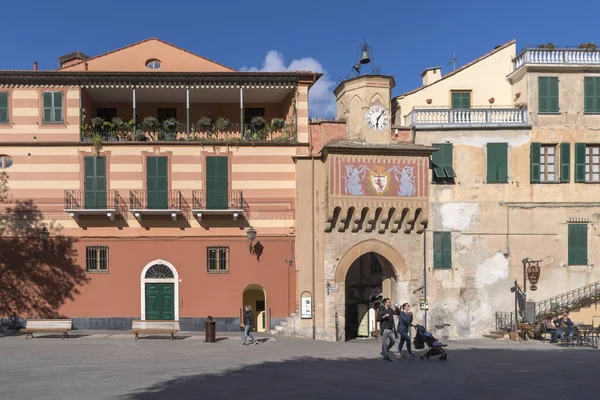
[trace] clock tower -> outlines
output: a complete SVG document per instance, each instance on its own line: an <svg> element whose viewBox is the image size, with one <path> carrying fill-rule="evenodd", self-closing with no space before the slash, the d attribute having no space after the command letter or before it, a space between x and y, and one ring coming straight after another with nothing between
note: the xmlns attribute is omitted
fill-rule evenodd
<svg viewBox="0 0 600 400"><path fill-rule="evenodd" d="M347 129L346 140L384 144L392 142L391 121L391 91L395 84L393 77L380 75L364 75L343 81L334 91L337 104L337 118L345 120Z"/></svg>

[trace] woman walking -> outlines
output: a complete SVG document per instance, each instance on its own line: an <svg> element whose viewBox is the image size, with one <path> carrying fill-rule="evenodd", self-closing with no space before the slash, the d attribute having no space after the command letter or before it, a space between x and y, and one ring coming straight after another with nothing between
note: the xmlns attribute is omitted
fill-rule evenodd
<svg viewBox="0 0 600 400"><path fill-rule="evenodd" d="M410 305L407 303L403 303L401 307L399 316L399 320L397 328L398 334L400 335L400 339L398 347L398 357L402 357L402 349L405 342L406 344L407 350L409 357L414 358L414 354L412 353L411 342L409 333L413 320L413 315L410 309Z"/></svg>
<svg viewBox="0 0 600 400"><path fill-rule="evenodd" d="M248 337L253 341L249 344L255 345L259 343L257 341L250 332L250 331L254 324L254 320L250 305L245 306L244 322L243 341L240 345L245 347Z"/></svg>

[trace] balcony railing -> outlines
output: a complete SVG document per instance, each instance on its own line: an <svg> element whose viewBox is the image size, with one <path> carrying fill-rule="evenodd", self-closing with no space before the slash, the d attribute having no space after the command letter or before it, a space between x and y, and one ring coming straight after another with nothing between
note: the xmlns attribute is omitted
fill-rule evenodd
<svg viewBox="0 0 600 400"><path fill-rule="evenodd" d="M408 122L413 126L421 128L440 128L463 127L491 127L514 126L529 126L528 111L526 108L500 108L478 109L413 109L407 117Z"/></svg>
<svg viewBox="0 0 600 400"><path fill-rule="evenodd" d="M269 142L284 143L297 141L297 129L295 124L286 124L282 127L258 129L248 123L242 132L239 124L232 124L223 129L218 129L196 125L190 125L189 134L184 123L170 128L154 128L135 125L124 124L120 126L85 126L81 128L82 139L85 143L93 141L95 136L100 136L104 142L132 142L155 141L186 141L204 143L222 142L227 143L252 142Z"/></svg>
<svg viewBox="0 0 600 400"><path fill-rule="evenodd" d="M115 190L111 190L103 192L93 192L82 190L65 190L65 210L74 210L78 211L85 210L98 210L102 211L107 210L114 210L120 213L126 210L126 204L119 194L119 192Z"/></svg>
<svg viewBox="0 0 600 400"><path fill-rule="evenodd" d="M192 193L192 209L195 211L241 211L245 209L244 206L246 203L243 197L243 192L238 190L218 191L194 190Z"/></svg>
<svg viewBox="0 0 600 400"><path fill-rule="evenodd" d="M179 190L158 190L154 191L142 190L130 190L130 208L132 211L159 210L183 210L187 204L187 203L183 196Z"/></svg>
<svg viewBox="0 0 600 400"><path fill-rule="evenodd" d="M553 49L531 48L524 50L516 56L513 62L514 71L525 65L600 65L600 50L557 48Z"/></svg>

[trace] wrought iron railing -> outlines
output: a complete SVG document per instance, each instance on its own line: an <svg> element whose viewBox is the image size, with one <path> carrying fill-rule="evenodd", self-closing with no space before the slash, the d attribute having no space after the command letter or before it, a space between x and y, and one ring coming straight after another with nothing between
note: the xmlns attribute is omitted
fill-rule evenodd
<svg viewBox="0 0 600 400"><path fill-rule="evenodd" d="M497 331L514 331L515 325L515 316L513 312L496 312L495 317L495 325Z"/></svg>
<svg viewBox="0 0 600 400"><path fill-rule="evenodd" d="M183 210L189 207L187 202L179 190L154 191L142 190L130 190L130 210Z"/></svg>
<svg viewBox="0 0 600 400"><path fill-rule="evenodd" d="M192 191L192 210L245 210L247 207L247 203L243 197L243 192L239 190L217 191L197 190Z"/></svg>
<svg viewBox="0 0 600 400"><path fill-rule="evenodd" d="M276 127L266 127L259 129L250 124L244 125L244 130L240 130L240 124L231 124L227 127L222 129L192 124L190 125L189 134L185 124L178 124L170 128L158 127L145 127L140 124L134 125L125 124L120 126L88 126L82 127L82 141L87 142L92 142L95 136L100 136L104 142L184 141L207 143L218 142L279 142L297 142L297 128L295 124L286 124Z"/></svg>
<svg viewBox="0 0 600 400"><path fill-rule="evenodd" d="M115 210L120 213L126 212L126 203L121 197L118 191L114 190L110 190L105 192L93 192L82 190L65 190L65 209L70 210Z"/></svg>
<svg viewBox="0 0 600 400"><path fill-rule="evenodd" d="M547 314L557 315L562 312L566 312L574 309L588 306L600 300L600 281L599 281L561 294L536 303L536 315L538 320L544 319Z"/></svg>

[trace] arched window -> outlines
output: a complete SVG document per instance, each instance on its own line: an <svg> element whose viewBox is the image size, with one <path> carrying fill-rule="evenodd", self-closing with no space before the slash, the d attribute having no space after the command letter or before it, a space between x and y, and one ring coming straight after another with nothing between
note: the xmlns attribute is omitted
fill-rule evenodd
<svg viewBox="0 0 600 400"><path fill-rule="evenodd" d="M173 271L167 266L162 264L156 264L149 268L145 275L145 279L173 279L174 277Z"/></svg>
<svg viewBox="0 0 600 400"><path fill-rule="evenodd" d="M0 155L0 169L3 169L8 168L13 165L13 161L11 157L7 155Z"/></svg>
<svg viewBox="0 0 600 400"><path fill-rule="evenodd" d="M161 63L159 60L155 59L151 59L146 62L146 67L151 70L157 70L161 68Z"/></svg>

